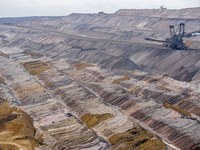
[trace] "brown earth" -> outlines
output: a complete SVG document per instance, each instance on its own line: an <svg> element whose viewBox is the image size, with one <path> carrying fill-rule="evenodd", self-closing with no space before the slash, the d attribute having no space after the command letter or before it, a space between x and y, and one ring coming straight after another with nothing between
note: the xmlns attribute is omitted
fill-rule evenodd
<svg viewBox="0 0 200 150"><path fill-rule="evenodd" d="M151 10L120 10L113 14L100 13L96 14L74 14L64 17L50 17L28 18L16 20L17 25L0 25L0 99L1 103L0 110L0 149L6 149L67 150L71 149L76 150L80 149L87 150L106 149L122 150L129 149L152 150L156 149L167 150L196 150L200 148L200 100L200 86L199 82L200 76L199 66L200 54L200 36L184 39L194 50L178 51L165 48L157 43L149 43L144 41L144 37L150 37L162 39L168 37L168 25L173 24L177 25L181 22L186 22L186 33L199 29L200 24L199 7L179 10L157 9ZM5 98L9 102L3 102Z"/></svg>

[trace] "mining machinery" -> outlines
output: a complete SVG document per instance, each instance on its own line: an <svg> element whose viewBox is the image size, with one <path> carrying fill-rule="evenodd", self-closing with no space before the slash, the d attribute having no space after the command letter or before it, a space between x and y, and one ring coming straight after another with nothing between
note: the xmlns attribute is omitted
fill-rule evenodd
<svg viewBox="0 0 200 150"><path fill-rule="evenodd" d="M183 38L188 38L194 36L200 35L200 30L189 33L186 33L185 30L185 25L184 23L180 23L178 28L176 30L174 26L175 25L170 25L169 27L170 33L170 37L165 39L166 40L161 40L149 38L145 38L145 40L150 41L159 42L163 43L163 46L171 48L175 50L185 50L189 48L185 45L185 44L183 40Z"/></svg>

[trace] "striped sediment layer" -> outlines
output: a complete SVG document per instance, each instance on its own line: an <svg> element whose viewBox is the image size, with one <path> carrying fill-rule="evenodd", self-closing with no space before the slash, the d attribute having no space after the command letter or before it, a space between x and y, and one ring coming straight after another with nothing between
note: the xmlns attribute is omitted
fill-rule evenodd
<svg viewBox="0 0 200 150"><path fill-rule="evenodd" d="M9 85L0 84L1 86L1 96L8 98L9 102L13 102L13 100L16 100L16 105L24 110L28 114L33 118L32 127L30 124L26 125L28 129L35 126L34 134L35 133L39 139L43 139L43 145L37 145L37 149L42 150L50 149L54 150L67 149L107 149L109 144L105 140L98 136L95 132L88 128L71 112L70 108L65 105L60 98L55 98L48 89L33 76L29 74L29 69L26 70L23 65L19 62L15 62L14 60L7 57L1 57L1 67L0 71L2 76L6 81ZM14 147L11 145L3 145L2 149L3 148L7 149ZM17 126L15 127L16 132L20 132L20 128ZM7 139L4 133L1 137ZM25 56L18 56L18 61L21 57ZM35 64L31 61L31 66ZM6 90L8 85L10 90ZM24 136L21 140L25 140ZM29 147L26 149L31 150ZM4 127L10 127L7 125ZM5 109L1 109L2 111ZM21 149L25 149L24 147Z"/></svg>
<svg viewBox="0 0 200 150"><path fill-rule="evenodd" d="M44 144L37 148L42 150L49 149L57 150L60 149L144 149L167 149L170 144L180 149L186 150L199 149L199 100L198 102L199 93L196 87L195 83L186 83L172 79L166 76L151 74L139 71L129 72L124 75L115 75L107 70L101 68L95 64L88 64L85 62L69 62L58 60L48 58L48 62L44 57L29 60L30 55L24 53L15 57L0 56L0 76L5 80L6 84L1 83L1 95L8 98L9 103L15 100L20 107L33 118L34 125L37 130L36 134L42 137ZM48 68L34 75L30 73L30 69L38 68L38 63L43 65L43 61ZM28 63L28 68L23 66Z"/></svg>
<svg viewBox="0 0 200 150"><path fill-rule="evenodd" d="M154 135L143 129L136 123L135 123L119 110L102 102L97 95L88 89L87 85L85 85L76 81L74 75L66 76L64 72L62 74L58 71L54 70L50 70L45 72L38 76L41 81L50 89L56 94L61 96L62 99L66 105L76 112L78 116L88 127L93 129L96 133L111 143L113 149L120 149L122 146L126 149L130 149L134 147L139 149L141 145L141 147L145 146L146 144L155 148L163 147L160 149L167 149L164 143ZM128 134L134 127L137 133L133 134ZM77 72L76 76L79 73ZM55 86L59 84L59 86ZM128 138L132 137L132 139Z"/></svg>
<svg viewBox="0 0 200 150"><path fill-rule="evenodd" d="M80 150L112 149L116 150L123 149L149 149L169 149L194 150L199 149L200 133L200 107L199 80L199 51L174 51L155 44L151 45L144 42L144 37L152 37L163 39L169 36L167 28L171 24L179 24L182 20L186 21L187 31L199 30L199 17L198 8L194 9L172 10L161 9L157 10L121 10L114 14L75 14L65 17L51 19L45 18L22 23L25 25L43 28L39 30L0 25L0 101L6 99L10 104L2 103L2 113L12 113L1 118L2 132L0 138L5 140L0 149L22 149L53 150L60 150L71 149ZM187 42L192 48L199 49L199 36L190 38ZM8 132L15 144L5 143ZM165 73L162 75L157 75L152 72ZM16 121L16 128L11 124ZM20 136L16 141L16 134ZM56 32L47 30L49 29L56 30ZM141 72L144 70L152 73ZM21 129L18 124L23 125ZM137 69L141 71L131 71Z"/></svg>

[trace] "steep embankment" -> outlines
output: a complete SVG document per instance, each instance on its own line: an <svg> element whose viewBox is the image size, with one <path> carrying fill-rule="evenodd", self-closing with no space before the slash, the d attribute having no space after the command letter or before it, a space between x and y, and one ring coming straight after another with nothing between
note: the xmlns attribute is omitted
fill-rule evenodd
<svg viewBox="0 0 200 150"><path fill-rule="evenodd" d="M0 125L3 129L0 138L0 148L25 149L33 149L36 145L38 150L60 150L79 149L88 150L101 149L105 150L110 149L118 150L123 149L153 149L166 150L170 149L193 150L199 149L200 133L200 109L199 69L200 51L175 51L156 45L141 43L144 36L158 33L163 37L169 33L162 26L174 22L185 21L191 23L191 29L195 23L199 24L198 19L188 19L186 12L191 10L173 10L172 12L177 14L182 13L186 15L179 19L169 14L170 18L165 15L170 10L148 10L150 17L145 16L145 10L122 10L114 14L74 14L58 19L43 18L21 22L22 25L30 25L31 27L0 25L0 95L2 99L6 99L13 107L3 104L2 113L4 117L0 117ZM174 80L169 75L179 80L189 81L193 79L190 83ZM12 141L6 141L7 134L11 137ZM35 135L40 138L43 142L36 140ZM128 40L124 42L121 34ZM160 23L160 30L155 29ZM20 129L16 131L13 125ZM144 15L137 16L137 12ZM161 15L156 17L151 14Z"/></svg>
<svg viewBox="0 0 200 150"><path fill-rule="evenodd" d="M193 79L199 79L199 51L173 51L169 49L165 50L155 42L153 46L143 44L135 44L138 42L146 42L143 37L150 37L162 39L168 36L169 33L168 28L170 24L178 25L181 22L186 23L186 32L190 32L196 30L200 30L199 8L190 8L192 9L170 10L166 9L132 10L120 10L113 14L106 14L102 13L96 14L72 14L68 16L60 18L43 18L25 21L20 23L23 25L56 31L57 33L34 31L28 30L30 31L23 30L21 34L16 34L20 31L13 30L13 35L5 31L1 38L2 43L8 46L15 46L29 50L40 51L44 54L55 58L74 59L82 60L97 63L107 68L114 69L129 69L127 70L139 69L143 70L169 74L173 78L184 81L190 81ZM200 49L200 36L195 36L197 37L188 38L186 42L191 48ZM113 42L111 40L132 41L135 43L127 44ZM69 34L68 36L60 35L57 32ZM71 35L76 35L76 37L70 36Z"/></svg>
<svg viewBox="0 0 200 150"><path fill-rule="evenodd" d="M31 117L19 108L9 106L9 104L8 102L1 99L0 102L0 149L5 150L11 149L14 150L21 150L19 149L28 150L33 150L42 143L42 140L39 140L35 138L35 134L36 130L33 125L33 121Z"/></svg>
<svg viewBox="0 0 200 150"><path fill-rule="evenodd" d="M16 32L18 32L21 34L12 33L12 35L4 34L9 37L5 39L7 43L3 45L6 47L18 47L24 50L28 51L32 50L40 53L49 57L62 59L69 60L81 60L96 63L106 68L113 69L133 70L137 69L142 70L167 74L176 79L184 81L190 81L193 79L199 79L199 65L200 51L196 50L186 51L175 51L170 49L166 49L161 46L149 45L133 43L126 43L120 42L120 43L104 40L82 38L71 37L67 35L61 35L57 33L51 33L46 31L38 30L31 32L27 30L22 30L12 29ZM34 36L31 35L34 33Z"/></svg>
<svg viewBox="0 0 200 150"><path fill-rule="evenodd" d="M114 39L130 41L143 41L143 37L155 37L161 39L169 36L169 25L177 25L181 22L186 23L186 32L192 32L190 31L200 30L199 28L200 24L199 19L200 19L199 15L200 13L199 8L194 8L190 9L172 10L164 9L166 10L160 9L151 9L137 10L132 9L128 10L120 10L113 14L72 14L66 17L59 19L51 20L45 19L41 19L41 22L37 21L25 22L26 25L45 27L61 31L72 32L76 33L77 32L86 35L96 37L102 37L110 39ZM186 39L189 40L196 41L200 41L199 37L192 39Z"/></svg>

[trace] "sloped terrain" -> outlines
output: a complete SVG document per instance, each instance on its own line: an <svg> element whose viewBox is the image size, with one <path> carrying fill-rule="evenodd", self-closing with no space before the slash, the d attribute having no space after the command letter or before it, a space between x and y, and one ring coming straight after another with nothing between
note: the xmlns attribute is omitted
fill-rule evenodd
<svg viewBox="0 0 200 150"><path fill-rule="evenodd" d="M35 150L33 149L43 143L42 139L36 139L35 134L36 129L35 129L33 125L33 121L31 117L29 116L24 112L18 108L14 107L10 107L7 101L1 99L0 112L0 149L5 150L10 150L8 149L16 150L20 149L29 150Z"/></svg>
<svg viewBox="0 0 200 150"><path fill-rule="evenodd" d="M165 48L160 45L145 42L143 38L149 36L164 38L168 36L168 25L172 23L178 24L184 20L189 31L199 30L199 8L178 10L120 10L114 14L72 14L66 17L23 19L15 21L16 25L0 25L0 131L0 149L6 150L8 149L67 150L71 149L76 150L145 150L200 150L200 86L199 79L200 37L192 37L189 45L197 50L177 51Z"/></svg>
<svg viewBox="0 0 200 150"><path fill-rule="evenodd" d="M54 18L41 18L30 20L28 17L27 21L16 22L23 27L19 28L5 26L1 26L2 33L0 38L2 45L21 48L27 50L39 51L42 54L58 58L71 59L75 59L97 63L106 68L113 69L133 70L135 69L165 73L178 80L186 81L190 81L194 79L199 79L199 62L200 36L196 36L189 38L184 38L186 44L192 49L196 49L197 50L179 51L171 50L163 47L161 43L154 43L145 41L144 38L147 37L159 39L164 39L169 37L169 25L178 25L182 22L186 24L186 33L200 30L199 15L200 13L199 8L189 8L191 9L171 10L164 9L146 10L120 10L113 14L107 14L103 13L95 14L72 14L66 17Z"/></svg>

